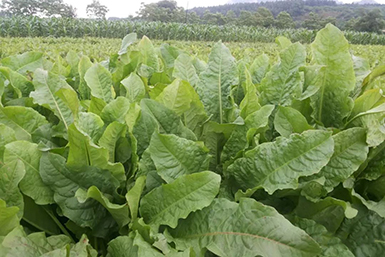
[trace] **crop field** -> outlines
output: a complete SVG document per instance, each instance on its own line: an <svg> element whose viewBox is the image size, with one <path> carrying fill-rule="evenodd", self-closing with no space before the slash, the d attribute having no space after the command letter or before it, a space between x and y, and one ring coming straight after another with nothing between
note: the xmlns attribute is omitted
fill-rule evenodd
<svg viewBox="0 0 385 257"><path fill-rule="evenodd" d="M154 22L122 20L114 21L102 20L80 19L52 18L43 18L24 16L16 16L12 18L0 18L0 37L42 37L59 38L63 37L80 38L88 37L111 38L122 38L129 33L137 33L139 37L146 36L154 40L206 41L216 41L220 40L228 42L252 42L273 43L278 36L285 36L294 42L311 43L315 38L317 31L305 29L284 29L244 26L228 25L224 26L205 24L174 23ZM351 44L378 45L385 45L385 35L376 33L351 31L344 31L344 35Z"/></svg>
<svg viewBox="0 0 385 257"><path fill-rule="evenodd" d="M0 38L0 257L22 256L27 257L43 256L174 257L337 257L381 257L385 251L385 100L383 83L385 50L383 46L350 45L343 32L329 24L317 34L312 43L306 45L278 36L275 43L166 41L154 40L130 32L123 40L95 38Z"/></svg>
<svg viewBox="0 0 385 257"><path fill-rule="evenodd" d="M115 53L118 52L121 46L121 39L99 38L43 38L26 38L10 37L0 38L0 59L12 55L21 54L30 51L36 51L44 53L44 57L51 59L53 62L59 56L63 59L71 50L81 55L85 55L92 59L99 61L105 60ZM245 59L249 62L264 53L270 57L272 62L277 59L279 52L279 47L274 43L269 43L231 42L224 42L231 52L232 55L238 60ZM185 52L190 55L195 56L207 62L211 49L215 42L189 41L181 41L169 40L165 41L157 40L152 40L153 46L158 47L166 43ZM361 57L369 61L371 67L376 67L377 65L385 63L385 46L377 45L350 45L350 50L353 55ZM310 55L310 45L305 45Z"/></svg>

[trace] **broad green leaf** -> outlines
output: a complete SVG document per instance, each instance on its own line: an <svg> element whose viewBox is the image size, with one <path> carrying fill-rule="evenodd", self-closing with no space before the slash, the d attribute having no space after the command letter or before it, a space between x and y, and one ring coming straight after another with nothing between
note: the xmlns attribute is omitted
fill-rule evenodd
<svg viewBox="0 0 385 257"><path fill-rule="evenodd" d="M251 189L264 188L270 195L277 190L288 189L294 189L298 187L298 178L311 175L320 171L322 167L326 165L333 153L334 145L330 132L315 130L306 131L301 134L294 134L287 138L280 137L274 142L264 143L245 153L245 157L238 159L228 168L228 173L235 178L237 182L242 189Z"/></svg>
<svg viewBox="0 0 385 257"><path fill-rule="evenodd" d="M131 33L127 35L123 38L121 45L121 47L118 53L120 55L126 54L128 50L128 47L137 41L137 34L135 33Z"/></svg>
<svg viewBox="0 0 385 257"><path fill-rule="evenodd" d="M176 79L161 92L156 99L156 100L161 103L168 108L174 111L179 115L181 115L187 111L191 108L192 97L190 93L191 92L189 82L183 81Z"/></svg>
<svg viewBox="0 0 385 257"><path fill-rule="evenodd" d="M9 127L3 124L0 124L0 161L2 161L4 149L5 145L9 143L17 140L16 138L15 131Z"/></svg>
<svg viewBox="0 0 385 257"><path fill-rule="evenodd" d="M195 135L188 129L184 126L180 119L175 112L167 108L153 100L143 99L141 103L142 115L144 113L150 116L157 122L160 133L173 134L183 137L187 139L194 140L196 139Z"/></svg>
<svg viewBox="0 0 385 257"><path fill-rule="evenodd" d="M0 123L1 123L11 128L15 131L16 137L19 140L31 140L31 134L39 127L43 125L47 124L46 118L31 108L20 106L15 106L1 107L0 105Z"/></svg>
<svg viewBox="0 0 385 257"><path fill-rule="evenodd" d="M104 122L103 121L99 116L93 113L80 112L77 121L75 121L75 124L78 129L86 134L91 138L93 142L97 142L99 140L103 133Z"/></svg>
<svg viewBox="0 0 385 257"><path fill-rule="evenodd" d="M323 86L326 68L326 66L320 65L311 65L307 66L300 67L300 71L304 71L304 83L301 91L302 91L300 95L296 96L296 99L302 101L309 98L310 97L317 93L319 89Z"/></svg>
<svg viewBox="0 0 385 257"><path fill-rule="evenodd" d="M29 96L30 93L33 89L33 85L31 81L29 80L24 76L17 72L5 67L0 67L0 74L3 74L5 78L9 81L10 84L14 89L18 96L19 97L25 96Z"/></svg>
<svg viewBox="0 0 385 257"><path fill-rule="evenodd" d="M110 242L108 248L108 252L110 257L139 257L143 256L150 257L160 257L165 256L160 252L153 247L146 241L143 238L138 232L133 232L126 236L120 236L116 238Z"/></svg>
<svg viewBox="0 0 385 257"><path fill-rule="evenodd" d="M154 163L157 171L164 180L169 183L180 177L180 176L207 170L209 165L209 151L202 143L196 142L179 137L175 135L165 135L154 133L152 137L148 148L150 156Z"/></svg>
<svg viewBox="0 0 385 257"><path fill-rule="evenodd" d="M292 42L287 38L283 36L279 36L275 39L275 43L282 49L284 49L290 46L291 44L292 46Z"/></svg>
<svg viewBox="0 0 385 257"><path fill-rule="evenodd" d="M139 58L140 63L144 64L150 68L155 72L159 71L159 63L157 54L155 49L151 41L145 36L144 36L138 44L138 49L140 52L140 60Z"/></svg>
<svg viewBox="0 0 385 257"><path fill-rule="evenodd" d="M108 150L99 146L94 144L89 136L80 130L73 124L69 128L68 132L69 144L70 145L67 163L70 166L79 168L87 166L93 166L105 170L107 170L120 181L125 181L125 175L124 168L122 163L111 163L108 161L110 157Z"/></svg>
<svg viewBox="0 0 385 257"><path fill-rule="evenodd" d="M24 205L24 210L23 221L24 221L41 231L43 231L49 235L57 235L62 233L57 223L56 224L57 220L54 220L52 217L56 218L53 209L46 205L37 205L34 200L24 195L23 199Z"/></svg>
<svg viewBox="0 0 385 257"><path fill-rule="evenodd" d="M167 73L165 71L163 72L156 72L151 75L151 79L149 80L149 84L157 86L157 85L162 84L166 85L171 83L171 81Z"/></svg>
<svg viewBox="0 0 385 257"><path fill-rule="evenodd" d="M79 91L80 99L90 99L91 93L90 94L90 89L87 85L87 83L85 80L85 75L88 70L88 69L92 67L92 63L88 57L86 56L82 56L80 59L78 66L78 71L80 79L79 86Z"/></svg>
<svg viewBox="0 0 385 257"><path fill-rule="evenodd" d="M223 148L221 155L221 161L223 162L232 158L235 157L238 152L245 149L251 145L249 138L252 137L252 139L255 135L264 131L268 124L270 115L271 115L275 107L271 105L265 105L258 110L249 115L245 121L245 124L236 126L230 136Z"/></svg>
<svg viewBox="0 0 385 257"><path fill-rule="evenodd" d="M354 257L353 253L349 249L346 245L344 245L338 237L336 237L331 233L327 231L325 227L319 224L312 220L304 219L297 217L295 217L292 221L294 225L304 230L308 234L321 246L322 252L318 257L337 257L335 256L344 257Z"/></svg>
<svg viewBox="0 0 385 257"><path fill-rule="evenodd" d="M359 128L352 128L341 132L340 132L333 136L334 144L334 152L328 164L317 174L313 177L325 177L326 181L325 180L324 188L329 192L340 183L343 182L353 174L366 159L369 150L366 141L366 133L365 129Z"/></svg>
<svg viewBox="0 0 385 257"><path fill-rule="evenodd" d="M196 87L199 81L199 78L196 71L195 67L194 67L192 58L189 55L182 53L176 59L174 64L173 77L189 82L191 86Z"/></svg>
<svg viewBox="0 0 385 257"><path fill-rule="evenodd" d="M368 74L362 82L362 89L365 90L370 89L370 85L379 77L384 75L385 73L385 65L379 65Z"/></svg>
<svg viewBox="0 0 385 257"><path fill-rule="evenodd" d="M269 104L277 104L286 106L290 105L295 95L298 95L300 90L300 82L301 80L299 72L299 68L305 64L306 56L306 50L304 46L299 43L294 43L280 53L280 62L274 65L261 82L257 89L261 93L260 98L260 102L262 105Z"/></svg>
<svg viewBox="0 0 385 257"><path fill-rule="evenodd" d="M8 67L9 68L14 71L16 71L22 74L24 74L28 72L33 72L37 69L39 68L43 68L43 57L42 59L43 54L38 52L27 52L19 55L11 56L2 59L1 62L2 66Z"/></svg>
<svg viewBox="0 0 385 257"><path fill-rule="evenodd" d="M114 97L113 98L114 92L112 78L110 72L100 64L95 64L90 68L89 68L85 74L84 78L88 86L91 90L91 95L97 98L99 98L103 100L107 103L109 103Z"/></svg>
<svg viewBox="0 0 385 257"><path fill-rule="evenodd" d="M0 198L7 203L5 204L9 207L13 206L18 207L19 211L17 215L20 219L23 217L24 207L23 197L18 187L20 182L23 178L25 174L25 170L24 165L21 161L14 161L6 164L0 168Z"/></svg>
<svg viewBox="0 0 385 257"><path fill-rule="evenodd" d="M320 247L313 239L300 229L294 226L273 208L264 205L252 199L242 198L239 204L223 199L215 199L213 203L208 207L194 213L189 216L186 220L182 220L176 229L168 230L167 237L174 242L179 250L184 250L192 246L198 257L205 247L211 252L219 256L224 257L243 256L243 257L266 256L317 256L321 251Z"/></svg>
<svg viewBox="0 0 385 257"><path fill-rule="evenodd" d="M167 70L167 73L171 75L172 69L173 71L175 61L181 52L179 49L166 43L163 43L159 48L161 56L162 59L165 66L165 70Z"/></svg>
<svg viewBox="0 0 385 257"><path fill-rule="evenodd" d="M328 127L339 127L343 125L343 121L349 114L353 106L353 101L349 96L355 86L355 77L352 58L349 51L349 45L342 32L332 24L329 24L318 33L315 40L311 46L313 59L313 63L326 66L323 80L323 84L318 92L311 97L311 104L313 111L312 117L318 122Z"/></svg>
<svg viewBox="0 0 385 257"><path fill-rule="evenodd" d="M68 106L71 111L74 118L75 119L76 119L79 111L80 105L80 103L76 91L71 88L61 88L63 89L59 89L56 93L56 96Z"/></svg>
<svg viewBox="0 0 385 257"><path fill-rule="evenodd" d="M338 232L338 235L342 240L350 249L354 256L363 256L367 257L376 256L381 256L385 250L385 244L383 243L385 240L385 236L383 232L385 228L385 219L381 218L379 215L372 211L365 210L361 210L357 216L353 220L345 219L341 227Z"/></svg>
<svg viewBox="0 0 385 257"><path fill-rule="evenodd" d="M144 98L146 94L146 90L143 82L141 78L134 72L132 72L129 77L121 81L121 83L124 87L126 90L126 96L131 103L136 102L140 102L140 100Z"/></svg>
<svg viewBox="0 0 385 257"><path fill-rule="evenodd" d="M62 121L66 129L68 130L69 125L73 123L74 119L74 114L71 107L75 104L78 99L76 94L69 99L74 99L69 102L62 99L56 93L61 89L67 89L72 90L72 88L62 79L57 75L46 71L41 69L37 69L34 74L34 78L33 83L34 83L35 91L31 92L30 97L32 97L35 103L47 108L53 111L56 116ZM76 104L79 106L79 103Z"/></svg>
<svg viewBox="0 0 385 257"><path fill-rule="evenodd" d="M178 225L178 219L185 219L190 213L201 209L210 205L213 200L218 193L221 179L221 177L213 172L206 171L203 172L181 176L171 183L163 185L153 190L142 198L140 206L140 213L146 223L152 226L156 229L161 225L167 225L174 228Z"/></svg>
<svg viewBox="0 0 385 257"><path fill-rule="evenodd" d="M6 207L6 203L4 200L0 199L0 236L5 236L15 228L19 225L20 217L18 217L19 208L15 206Z"/></svg>
<svg viewBox="0 0 385 257"><path fill-rule="evenodd" d="M251 75L253 84L260 84L263 78L264 78L270 67L269 58L266 54L262 54L256 58L250 67L250 71L249 69Z"/></svg>
<svg viewBox="0 0 385 257"><path fill-rule="evenodd" d="M367 88L362 88L362 84L365 78L371 73L370 68L370 64L368 60L364 58L352 55L354 71L355 71L356 82L355 89L353 94L353 98L357 98L364 90L365 92Z"/></svg>
<svg viewBox="0 0 385 257"><path fill-rule="evenodd" d="M260 109L261 107L259 103L259 99L257 95L257 91L256 88L251 80L251 76L248 70L246 68L245 71L245 78L246 76L245 85L245 95L243 99L240 104L240 107L241 111L240 116L246 120L247 116L256 111Z"/></svg>
<svg viewBox="0 0 385 257"><path fill-rule="evenodd" d="M354 102L354 107L350 115L350 119L351 119L362 113L366 112L375 107L382 104L385 100L381 90L379 89L373 89L365 91L360 97L358 97Z"/></svg>
<svg viewBox="0 0 385 257"><path fill-rule="evenodd" d="M307 130L309 130L313 129L313 127L309 125L305 117L298 111L290 107L287 107L279 106L274 118L274 127L278 132L281 136L288 137L293 133L301 133Z"/></svg>
<svg viewBox="0 0 385 257"><path fill-rule="evenodd" d="M384 152L385 143L383 143L379 146L371 149L369 152L367 160L362 164L357 172L359 176L359 178L362 178L370 181L375 180L381 177L385 172L385 150Z"/></svg>
<svg viewBox="0 0 385 257"><path fill-rule="evenodd" d="M154 248L147 242L145 241L141 235L137 232L133 242L133 245L138 247L138 257L140 256L157 257L163 257L164 255L162 254Z"/></svg>
<svg viewBox="0 0 385 257"><path fill-rule="evenodd" d="M139 105L135 103L131 103L129 107L129 109L125 117L125 122L128 127L128 131L131 132L133 131L133 128L141 112L140 107Z"/></svg>
<svg viewBox="0 0 385 257"><path fill-rule="evenodd" d="M110 241L108 245L108 253L110 257L134 257L138 256L138 247L137 247L133 245L134 241L135 233L131 233L127 236L120 236Z"/></svg>
<svg viewBox="0 0 385 257"><path fill-rule="evenodd" d="M200 81L197 85L196 89L204 106L207 113L212 116L212 120L221 124L227 122L227 117L226 112L233 108L233 104L229 97L232 85L238 85L237 69L235 60L228 48L222 43L220 42L215 44L210 54L207 69L200 74Z"/></svg>
<svg viewBox="0 0 385 257"><path fill-rule="evenodd" d="M130 103L128 99L124 97L119 96L106 105L103 109L100 116L107 123L111 123L115 121L122 123L126 122L125 121L125 117L130 107Z"/></svg>
<svg viewBox="0 0 385 257"><path fill-rule="evenodd" d="M174 134L181 137L191 140L196 140L196 138L192 131L185 127L182 122L179 116L173 111L167 108L163 105L153 100L147 99L143 99L141 102L141 113L133 129L133 133L135 137L138 141L138 155L141 155L148 146L152 135L155 131L166 134Z"/></svg>
<svg viewBox="0 0 385 257"><path fill-rule="evenodd" d="M358 214L357 210L351 207L349 202L330 197L320 200L314 203L305 199L306 198L301 197L296 208L294 212L297 215L303 218L311 219L322 225L326 227L330 232L335 233L345 218L352 219Z"/></svg>
<svg viewBox="0 0 385 257"><path fill-rule="evenodd" d="M16 228L4 238L4 240L2 244L7 251L8 256L22 256L61 257L68 256L91 257L96 257L97 253L89 244L89 242L86 236L82 236L76 245L71 244L71 239L65 235L61 235L46 237L44 233L42 232L33 233L28 235L23 231L21 226Z"/></svg>
<svg viewBox="0 0 385 257"><path fill-rule="evenodd" d="M190 107L186 112L185 110L183 119L185 126L191 130L198 136L199 136L202 130L203 122L207 121L208 117L201 101L200 100L198 95L194 89L191 85L185 84L185 89L189 92L190 102ZM166 93L168 90L167 88Z"/></svg>
<svg viewBox="0 0 385 257"><path fill-rule="evenodd" d="M9 163L15 161L20 161L24 164L25 168L25 176L21 181L19 185L22 192L26 195L34 199L36 203L41 205L53 203L53 193L49 186L44 183L43 182L39 174L39 165L41 154L37 144L32 143L25 141L16 141L6 145L4 153L4 162Z"/></svg>
<svg viewBox="0 0 385 257"><path fill-rule="evenodd" d="M108 194L113 195L120 183L108 171L93 167L85 167L78 169L70 168L66 167L65 158L59 155L50 153L44 153L40 162L40 174L43 180L54 192L54 199L61 209L64 215L80 226L94 228L98 226L98 224L109 218L107 215L107 211L101 204L94 200L89 200L81 204L74 195L79 188L86 190L92 186L96 186L102 192Z"/></svg>
<svg viewBox="0 0 385 257"><path fill-rule="evenodd" d="M70 70L68 66L68 68L64 66L64 62L65 62L61 56L60 55L56 57L55 62L52 67L49 71L56 74L66 77L69 76Z"/></svg>
<svg viewBox="0 0 385 257"><path fill-rule="evenodd" d="M126 133L125 133L127 128L126 125L115 121L109 125L107 127L99 141L99 145L104 148L108 150L109 154L109 161L113 163L116 162L115 154L118 141L121 137L124 137Z"/></svg>
<svg viewBox="0 0 385 257"><path fill-rule="evenodd" d="M134 220L137 218L139 206L139 202L144 188L146 184L146 178L145 176L141 176L136 179L135 184L126 194L125 196L131 215L131 219Z"/></svg>
<svg viewBox="0 0 385 257"><path fill-rule="evenodd" d="M97 187L93 186L92 186L86 191L81 188L77 190L75 195L78 201L83 204L86 203L87 200L91 198L99 202L103 207L107 209L117 223L118 223L119 227L123 227L129 223L129 210L127 205L125 204L121 205L112 203L108 197L101 192L100 191Z"/></svg>
<svg viewBox="0 0 385 257"><path fill-rule="evenodd" d="M4 83L5 79L4 77L0 75L0 99L1 99L4 92L5 82ZM0 106L3 106L1 102L0 100Z"/></svg>
<svg viewBox="0 0 385 257"><path fill-rule="evenodd" d="M368 200L363 197L359 194L354 191L354 189L352 189L351 192L352 196L356 198L367 208L372 211L373 211L383 218L385 218L385 198L384 198L377 202L376 201Z"/></svg>
<svg viewBox="0 0 385 257"><path fill-rule="evenodd" d="M226 142L235 128L237 124L219 124L215 122L210 121L210 122L204 124L202 135L200 139L209 150L210 155L212 156L210 164L210 170L216 170L221 163L221 153Z"/></svg>
<svg viewBox="0 0 385 257"><path fill-rule="evenodd" d="M89 105L88 112L90 112L100 116L102 111L107 104L104 100L91 96L91 100Z"/></svg>
<svg viewBox="0 0 385 257"><path fill-rule="evenodd" d="M367 138L366 140L370 147L374 147L380 145L385 139L384 121L385 115L385 98L382 94L382 91L379 89L373 89L365 92L358 98L354 101L354 107L350 116L350 119L345 126L352 125L362 126L367 129Z"/></svg>

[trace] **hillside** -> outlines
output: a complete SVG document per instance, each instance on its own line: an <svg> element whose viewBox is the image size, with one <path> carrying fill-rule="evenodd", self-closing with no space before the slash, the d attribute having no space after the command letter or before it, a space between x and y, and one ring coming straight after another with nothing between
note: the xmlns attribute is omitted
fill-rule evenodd
<svg viewBox="0 0 385 257"><path fill-rule="evenodd" d="M308 19L310 13L316 13L321 19L325 19L329 18L335 21L336 25L343 27L348 21L361 15L362 9L366 10L379 9L385 18L385 5L378 4L373 0L365 0L352 4L342 4L329 0L309 0L305 1L301 0L281 1L276 1L272 0L268 1L242 0L229 0L228 4L216 6L195 8L188 10L191 12L195 12L197 15L202 17L204 13L208 11L212 13L219 13L226 15L229 11L233 11L237 17L239 16L242 11L256 12L259 7L264 7L270 10L275 18L280 12L285 11L290 14L294 21L299 22Z"/></svg>

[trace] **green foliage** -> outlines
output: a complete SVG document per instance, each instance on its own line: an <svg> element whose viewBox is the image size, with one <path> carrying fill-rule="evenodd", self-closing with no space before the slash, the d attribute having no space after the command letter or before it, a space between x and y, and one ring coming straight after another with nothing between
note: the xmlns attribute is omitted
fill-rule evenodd
<svg viewBox="0 0 385 257"><path fill-rule="evenodd" d="M86 11L88 16L92 18L93 17L101 19L105 19L107 14L109 10L107 7L108 6L103 5L98 1L100 0L93 0L91 4L87 5Z"/></svg>
<svg viewBox="0 0 385 257"><path fill-rule="evenodd" d="M354 23L352 27L354 30L359 31L363 31L376 32L380 33L385 26L385 21L381 12L378 8L373 10L367 11L362 10L362 14L360 16Z"/></svg>
<svg viewBox="0 0 385 257"><path fill-rule="evenodd" d="M127 32L132 32L137 33L140 38L145 35L154 40L208 41L239 42L254 42L273 43L277 37L282 36L289 38L293 42L310 43L314 40L317 30L324 27L329 21L334 23L333 19L320 22L317 21L316 30L300 28L296 29L290 28L278 28L270 26L278 23L276 19L272 23L270 14L265 12L267 19L256 13L246 12L242 12L238 20L224 26L217 24L223 24L223 19L228 20L222 15L214 15L213 24L200 24L189 20L193 15L189 12L187 22L185 22L186 15L182 20L172 20L169 22L136 21L125 19L118 20L90 19L44 18L25 16L16 16L8 18L0 18L0 37L50 37L43 40L50 41L54 38L64 37L79 38L90 37L113 38L122 38L126 36ZM366 32L345 31L344 34L350 43L357 44L385 45L385 35L376 33ZM84 52L90 55L90 49L85 48ZM21 45L20 47L27 50L27 46ZM4 50L0 48L0 56ZM68 39L65 41L72 41L75 39ZM289 20L287 24L293 24ZM104 44L99 47L103 48Z"/></svg>
<svg viewBox="0 0 385 257"><path fill-rule="evenodd" d="M14 15L37 15L41 16L50 17L58 15L64 17L72 18L76 17L76 9L70 5L63 2L63 0L2 0L2 8L4 9L4 13L9 16Z"/></svg>
<svg viewBox="0 0 385 257"><path fill-rule="evenodd" d="M200 58L205 52L205 45L199 45L198 56L168 44L158 46L145 37L138 42L136 34L127 35L108 60L99 62L71 51L64 57L49 58L35 51L0 59L0 256L7 256L214 256L283 256L287 257L320 256L378 256L384 251L385 143L384 121L385 109L382 80L384 69L380 65L371 72L367 61L351 55L348 42L338 28L328 23L308 48L280 36L276 41L280 52L278 62L267 55L244 50L242 59L235 58L225 44L220 42L213 45L206 62Z"/></svg>

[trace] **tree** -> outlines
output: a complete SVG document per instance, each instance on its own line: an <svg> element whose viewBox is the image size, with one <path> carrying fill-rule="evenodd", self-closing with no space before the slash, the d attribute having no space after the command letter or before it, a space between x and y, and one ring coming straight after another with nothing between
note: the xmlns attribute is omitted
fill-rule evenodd
<svg viewBox="0 0 385 257"><path fill-rule="evenodd" d="M226 22L225 17L220 13L212 13L208 11L206 11L202 18L206 24L217 25L224 25Z"/></svg>
<svg viewBox="0 0 385 257"><path fill-rule="evenodd" d="M363 9L361 10L360 11L360 16L353 26L354 30L360 31L375 32L381 32L381 30L385 28L385 23L382 15L380 10L376 9L368 11L367 11Z"/></svg>
<svg viewBox="0 0 385 257"><path fill-rule="evenodd" d="M226 23L228 24L232 24L232 25L236 23L237 18L235 12L232 10L231 10L227 12L225 17L226 19Z"/></svg>
<svg viewBox="0 0 385 257"><path fill-rule="evenodd" d="M59 17L75 18L76 16L76 10L74 7L63 2L63 0L39 0L39 10L40 14L46 17L61 16Z"/></svg>
<svg viewBox="0 0 385 257"><path fill-rule="evenodd" d="M3 0L2 3L1 7L7 15L34 15L38 13L39 11L39 1L37 0Z"/></svg>
<svg viewBox="0 0 385 257"><path fill-rule="evenodd" d="M274 17L270 10L264 7L259 7L261 8L258 8L256 13L255 14L256 19L257 23L258 26L267 27L269 27L273 25L274 23Z"/></svg>
<svg viewBox="0 0 385 257"><path fill-rule="evenodd" d="M201 18L195 13L197 12L191 11L193 12L188 12L187 15L187 23L191 23L194 24L199 23L201 22Z"/></svg>
<svg viewBox="0 0 385 257"><path fill-rule="evenodd" d="M307 18L305 19L303 23L303 27L313 30L317 30L321 28L322 28L321 22L319 17L318 14L314 13L315 12L310 12Z"/></svg>
<svg viewBox="0 0 385 257"><path fill-rule="evenodd" d="M294 28L295 26L295 24L292 18L289 13L288 13L284 11L279 13L276 19L276 23L275 23L277 28L285 29L286 28Z"/></svg>
<svg viewBox="0 0 385 257"><path fill-rule="evenodd" d="M6 15L37 15L45 17L59 16L62 17L72 17L70 18L76 17L76 9L72 6L64 3L63 0L2 0L2 7Z"/></svg>
<svg viewBox="0 0 385 257"><path fill-rule="evenodd" d="M91 18L105 19L107 14L109 10L107 7L108 6L103 5L98 1L100 0L93 0L91 4L87 5L86 9L87 15Z"/></svg>
<svg viewBox="0 0 385 257"><path fill-rule="evenodd" d="M238 20L238 24L242 26L256 26L255 18L254 16L251 12L247 11L241 11Z"/></svg>
<svg viewBox="0 0 385 257"><path fill-rule="evenodd" d="M138 17L143 20L151 21L172 22L184 22L185 18L184 8L177 6L177 2L172 0L163 0L156 3L146 4L142 3L140 9L138 13Z"/></svg>

